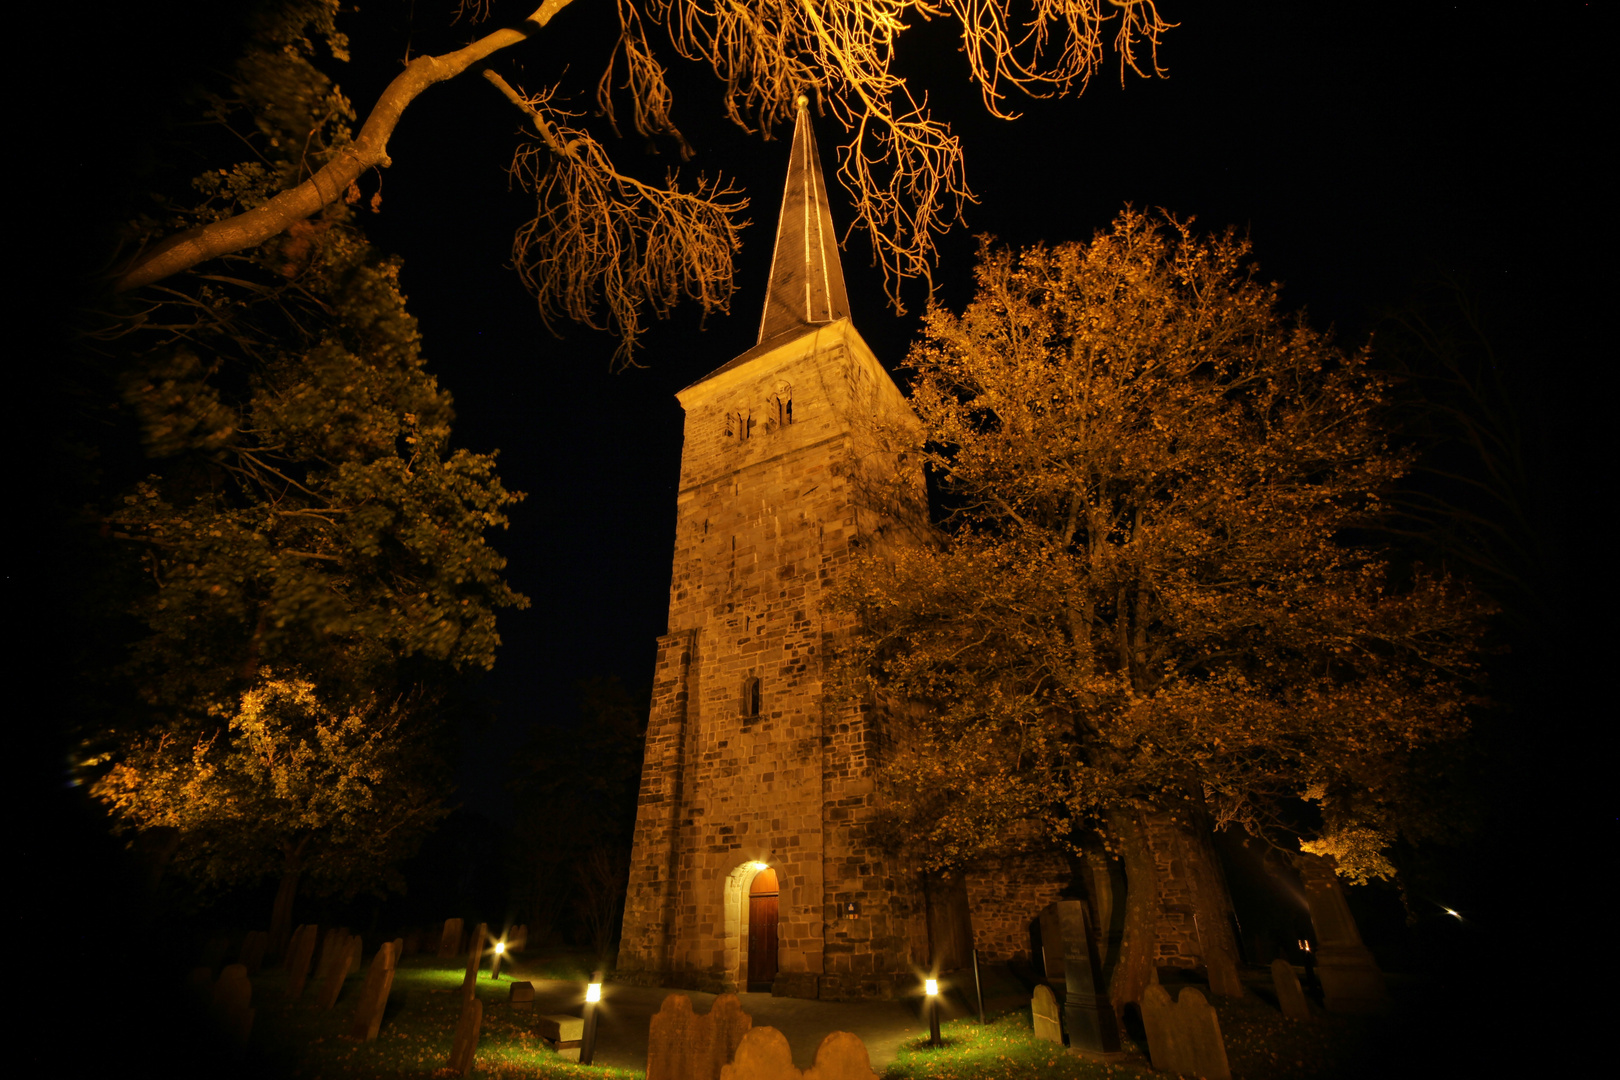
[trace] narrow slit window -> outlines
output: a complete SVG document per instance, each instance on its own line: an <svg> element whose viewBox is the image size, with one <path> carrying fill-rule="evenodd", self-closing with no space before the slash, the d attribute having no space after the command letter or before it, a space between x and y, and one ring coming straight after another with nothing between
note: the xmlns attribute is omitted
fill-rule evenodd
<svg viewBox="0 0 1620 1080"><path fill-rule="evenodd" d="M759 677L749 677L743 681L741 700L741 715L745 718L756 718L760 715L761 705L761 689Z"/></svg>

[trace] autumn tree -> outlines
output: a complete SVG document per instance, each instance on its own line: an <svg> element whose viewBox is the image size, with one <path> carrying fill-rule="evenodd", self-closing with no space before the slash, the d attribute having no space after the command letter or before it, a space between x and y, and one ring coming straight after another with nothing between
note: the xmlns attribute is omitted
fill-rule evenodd
<svg viewBox="0 0 1620 1080"><path fill-rule="evenodd" d="M1385 383L1359 354L1277 311L1277 287L1255 276L1247 242L1231 234L1201 238L1185 222L1127 211L1090 242L1014 252L983 246L974 299L960 315L935 307L910 358L919 430L889 436L933 471L946 513L933 541L866 558L843 596L860 628L845 655L857 677L903 722L886 770L894 832L926 866L947 868L1054 839L1091 856L1095 836L1121 861L1128 888L1124 943L1110 989L1117 1003L1138 1000L1149 970L1156 869L1144 833L1154 820L1197 832L1234 824L1283 846L1331 854L1351 879L1388 873L1387 844L1431 831L1441 810L1421 800L1410 766L1414 754L1466 730L1484 602L1444 574L1390 563L1363 531L1385 512L1381 496L1410 466L1410 456L1385 436ZM1208 952L1231 947L1209 875L1193 866ZM1217 992L1220 956L1206 956Z"/></svg>
<svg viewBox="0 0 1620 1080"><path fill-rule="evenodd" d="M292 905L301 880L326 893L381 892L401 886L395 864L414 852L426 832L450 810L429 729L413 717L413 700L370 698L335 710L306 678L265 668L217 725L176 724L139 735L121 748L112 767L96 783L91 793L109 807L120 830L168 830L179 838L174 863L188 878L210 886L234 886L279 876L271 935L279 940L290 927Z"/></svg>
<svg viewBox="0 0 1620 1080"><path fill-rule="evenodd" d="M357 118L336 86L325 86L308 136L293 135L303 151L269 188L213 219L149 235L116 275L114 291L141 289L230 254L255 249L355 198L369 173L393 166L388 140L412 103L437 83L476 72L491 84L493 106L518 109L530 133L513 157L511 176L535 197L535 215L514 237L513 261L547 322L567 317L621 334L627 355L648 316L661 316L683 298L709 309L724 308L733 290L732 265L745 200L720 178L643 180L612 160L599 137L624 122L647 140L661 139L687 156L692 149L677 126L666 60L706 65L723 86L725 112L742 129L770 132L810 99L845 131L838 173L856 208L855 226L870 238L893 292L900 278L929 275L936 237L952 224L971 195L958 138L894 69L908 27L941 17L959 25L966 68L993 116L1012 117L1007 95L1016 91L1039 97L1079 92L1103 63L1104 39L1111 35L1120 73L1154 67L1159 37L1167 28L1150 0L1059 0L1017 8L1008 0L940 5L917 0L765 0L745 5L704 0L619 0L616 38L602 43L603 66L593 97L600 124L584 123L561 83L525 86L518 73L524 56L560 42L554 23L573 0L547 0L514 23L440 55L417 55L388 85L354 134L347 121ZM337 0L300 0L298 33L284 42L285 51L310 60L318 50L341 63L352 44L339 28ZM454 13L465 26L493 17L493 4L463 0Z"/></svg>
<svg viewBox="0 0 1620 1080"><path fill-rule="evenodd" d="M168 838L162 855L199 883L222 884L282 875L272 929L286 932L299 881L349 892L395 881L390 862L408 853L439 814L448 791L438 734L464 674L490 668L498 646L496 610L528 603L503 580L504 560L487 541L518 497L500 483L494 456L452 446L453 401L430 373L398 283L399 265L369 245L349 204L341 202L268 244L220 259L209 271L152 288L123 318L91 318L82 341L120 399L111 413L139 442L99 451L119 467L85 510L100 536L95 572L111 580L99 603L124 609L126 645L113 690L80 732L77 767L123 831L154 830ZM205 98L207 127L257 148L255 161L205 174L163 200L165 225L205 227L267 199L339 135L345 104L306 56L312 5L296 2L265 5L227 85ZM242 794L257 782L275 787L262 807Z"/></svg>

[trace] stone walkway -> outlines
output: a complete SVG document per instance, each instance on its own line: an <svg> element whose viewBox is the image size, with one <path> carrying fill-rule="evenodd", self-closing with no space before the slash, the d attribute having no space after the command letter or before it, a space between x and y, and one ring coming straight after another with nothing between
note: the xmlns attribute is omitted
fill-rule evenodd
<svg viewBox="0 0 1620 1080"><path fill-rule="evenodd" d="M767 993L747 993L738 995L754 1026L770 1026L784 1032L792 1048L796 1067L809 1068L822 1038L835 1031L851 1031L866 1044L874 1071L880 1072L895 1059L903 1043L928 1036L928 1029L921 996L891 1001L825 1002L771 996ZM692 999L695 1012L707 1013L716 995L703 992L627 986L609 983L604 988L594 1063L644 1070L646 1061L650 1020L668 994L684 993ZM580 983L539 978L525 972L521 961L503 970L502 979L530 980L536 988L536 1012L582 1014L585 988ZM985 983L987 1013L991 1015L1028 1005L1028 991L1004 969L987 968L980 973ZM952 988L943 996L942 1021L973 1015L972 975L964 972L962 988Z"/></svg>

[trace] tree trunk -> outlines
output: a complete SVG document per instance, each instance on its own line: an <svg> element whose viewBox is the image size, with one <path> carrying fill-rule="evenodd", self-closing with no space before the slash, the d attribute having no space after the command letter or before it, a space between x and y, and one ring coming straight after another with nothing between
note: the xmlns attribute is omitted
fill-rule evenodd
<svg viewBox="0 0 1620 1080"><path fill-rule="evenodd" d="M1201 815L1193 825L1183 830L1181 846L1193 887L1196 927L1210 989L1214 994L1231 998L1241 998L1245 991L1238 972L1239 955L1231 921L1232 905L1207 823Z"/></svg>
<svg viewBox="0 0 1620 1080"><path fill-rule="evenodd" d="M292 929L291 915L301 873L301 869L285 869L281 878L273 906L270 929L270 953L273 958L283 957Z"/></svg>
<svg viewBox="0 0 1620 1080"><path fill-rule="evenodd" d="M1108 814L1108 827L1120 849L1126 880L1122 939L1119 957L1109 981L1108 996L1114 1008L1120 1012L1128 1002L1139 1004L1143 992L1149 983L1154 963L1155 931L1154 914L1157 890L1157 874L1152 853L1139 815L1132 810L1115 810Z"/></svg>
<svg viewBox="0 0 1620 1080"><path fill-rule="evenodd" d="M419 56L389 83L367 117L356 140L304 182L243 213L171 236L138 255L117 279L112 288L116 293L150 284L214 258L260 245L339 200L365 170L390 166L387 144L403 112L426 88L461 74L499 50L526 40L573 0L546 0L518 27L495 31L461 49L441 57Z"/></svg>

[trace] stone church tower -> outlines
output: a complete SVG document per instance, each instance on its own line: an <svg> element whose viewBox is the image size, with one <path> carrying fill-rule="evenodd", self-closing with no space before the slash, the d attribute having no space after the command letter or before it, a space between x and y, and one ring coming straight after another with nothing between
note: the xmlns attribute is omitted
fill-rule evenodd
<svg viewBox="0 0 1620 1080"><path fill-rule="evenodd" d="M852 545L876 540L925 500L920 471L877 449L876 426L917 422L902 394L852 325L824 180L808 115L801 101L758 344L677 394L686 415L667 635L660 637L617 979L629 982L831 999L889 996L912 983L930 951L921 884L871 844L866 829L877 805L872 781L887 739L879 713L834 691L829 664L841 624L824 599L850 558Z"/></svg>

